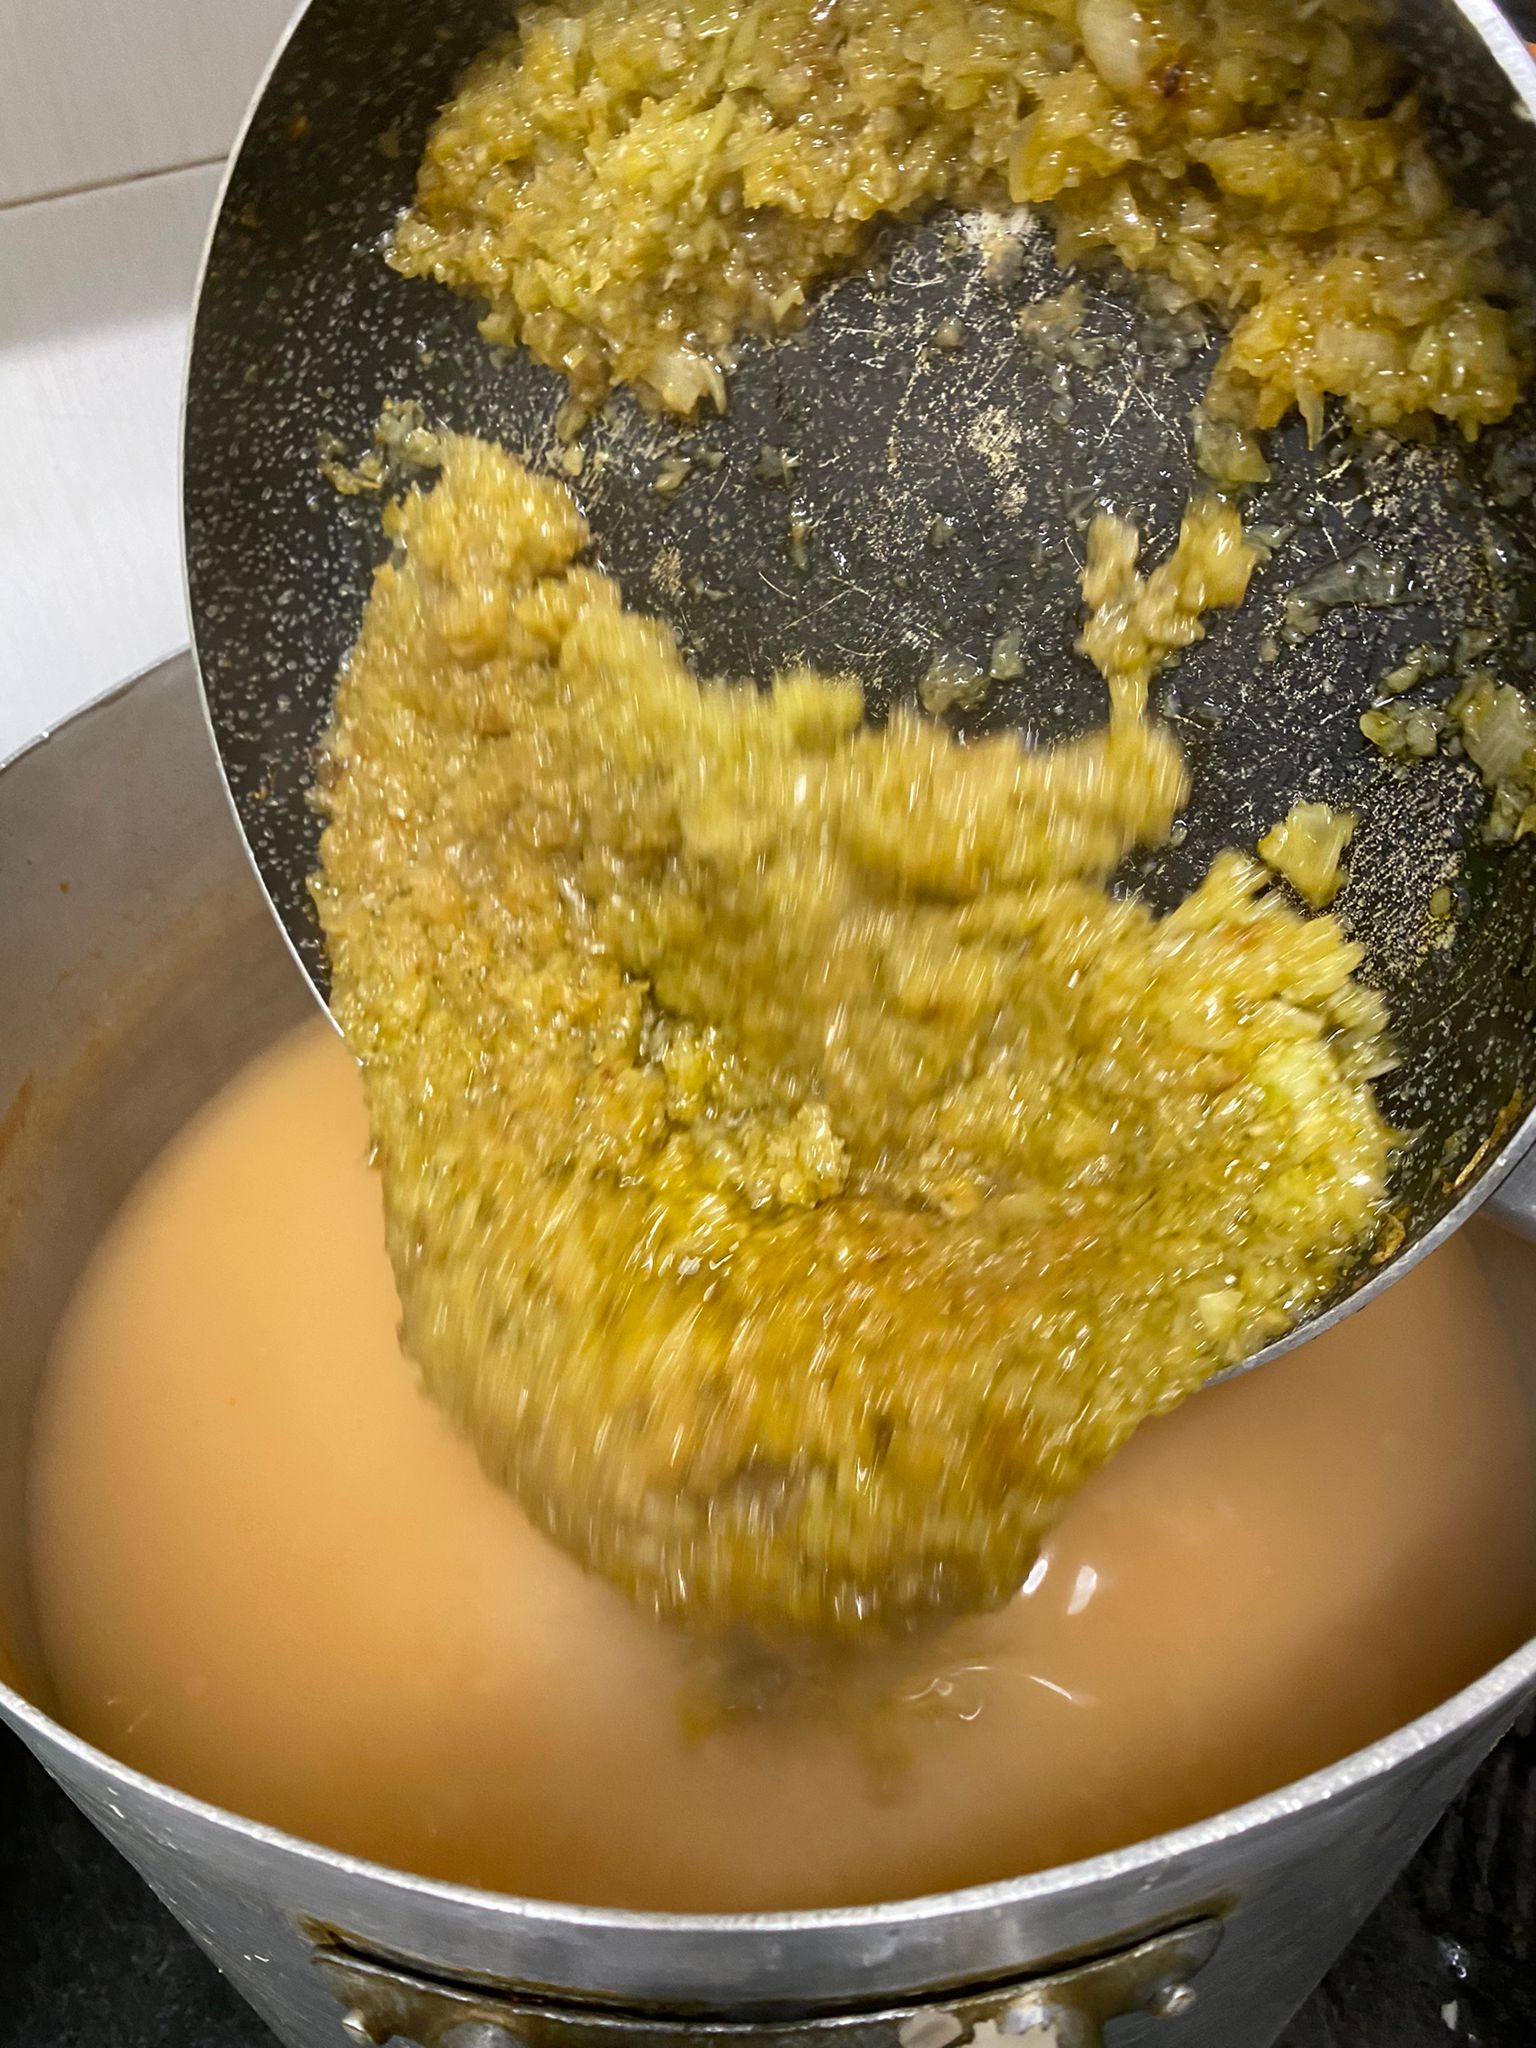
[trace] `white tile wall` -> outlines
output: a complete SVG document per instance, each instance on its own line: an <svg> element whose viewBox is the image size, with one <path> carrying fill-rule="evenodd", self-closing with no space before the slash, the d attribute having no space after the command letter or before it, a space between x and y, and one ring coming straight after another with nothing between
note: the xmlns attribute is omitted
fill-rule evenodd
<svg viewBox="0 0 1536 2048"><path fill-rule="evenodd" d="M186 641L179 548L177 438L182 365L192 290L225 152L290 11L290 0L0 0L0 415L7 438L6 489L0 496L0 759L99 692Z"/></svg>
<svg viewBox="0 0 1536 2048"><path fill-rule="evenodd" d="M0 214L0 272L21 285L0 304L0 419L5 420L10 486L0 508L0 758L101 690L186 641L179 552L177 445L180 382L190 296L220 171L205 166Z"/></svg>
<svg viewBox="0 0 1536 2048"><path fill-rule="evenodd" d="M294 6L294 0L0 0L0 205L212 159L226 154L247 99Z"/></svg>

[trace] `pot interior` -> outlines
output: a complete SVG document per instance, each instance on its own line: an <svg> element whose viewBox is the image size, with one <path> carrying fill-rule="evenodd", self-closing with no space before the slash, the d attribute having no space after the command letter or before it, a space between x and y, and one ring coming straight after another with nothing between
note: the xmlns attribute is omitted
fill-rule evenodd
<svg viewBox="0 0 1536 2048"><path fill-rule="evenodd" d="M0 1673L45 1711L51 1702L28 1603L24 1534L25 1465L30 1412L56 1327L82 1267L122 1199L169 1138L248 1060L313 1010L313 999L249 870L213 767L190 664L183 658L141 678L24 755L0 777L0 872L7 874L10 917L0 952L0 983L10 996L0 1052L0 1297L8 1305L0 1379ZM1473 1225L1493 1298L1529 1382L1536 1379L1536 1251L1489 1227Z"/></svg>

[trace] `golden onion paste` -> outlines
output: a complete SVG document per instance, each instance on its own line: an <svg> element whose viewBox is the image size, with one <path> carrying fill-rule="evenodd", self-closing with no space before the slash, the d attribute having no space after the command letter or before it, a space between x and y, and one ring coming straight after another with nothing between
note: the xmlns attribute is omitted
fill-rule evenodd
<svg viewBox="0 0 1536 2048"><path fill-rule="evenodd" d="M1206 404L1210 419L1265 428L1299 406L1315 435L1327 395L1343 398L1357 425L1390 426L1424 413L1455 421L1468 435L1509 413L1519 394L1526 346L1491 221L1453 203L1398 73L1381 0L902 0L583 0L518 9L516 37L481 58L433 129L391 261L483 300L486 338L523 346L568 377L576 400L594 404L617 382L680 414L725 398L723 375L740 333L774 334L797 321L813 286L867 254L872 224L917 216L937 203L1050 202L1063 263L1108 253L1216 309L1232 329Z"/></svg>
<svg viewBox="0 0 1536 2048"><path fill-rule="evenodd" d="M1066 1495L1139 1424L1289 1323L1342 1273L1378 1219L1391 1146L1368 1082L1382 1062L1380 1001L1351 980L1359 955L1330 918L1301 916L1254 861L1229 852L1183 904L1162 919L1105 886L1127 849L1163 840L1186 790L1177 746L1136 708L1160 639L1187 642L1199 603L1237 602L1247 579L1235 516L1206 509L1172 580L1140 579L1123 533L1097 543L1114 708L1106 729L1046 751L1008 735L965 746L912 709L870 728L855 683L796 671L762 689L697 680L663 623L625 611L616 584L579 560L588 533L570 494L487 443L445 439L439 481L387 508L394 555L380 570L342 677L321 781L327 822L316 892L333 968L333 1008L365 1072L408 1348L492 1471L563 1545L653 1607L697 1624L852 1633L1005 1600Z"/></svg>

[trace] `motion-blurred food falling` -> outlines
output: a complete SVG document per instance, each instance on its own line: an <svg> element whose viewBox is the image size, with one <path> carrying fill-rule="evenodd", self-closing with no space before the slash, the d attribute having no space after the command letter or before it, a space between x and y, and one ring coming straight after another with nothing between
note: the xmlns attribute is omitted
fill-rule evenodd
<svg viewBox="0 0 1536 2048"><path fill-rule="evenodd" d="M1229 851L1164 919L1109 887L1122 855L1166 841L1187 788L1178 748L1146 712L1151 677L1243 594L1264 550L1227 499L1193 501L1173 556L1144 575L1134 525L1105 512L1088 532L1081 647L1110 685L1108 726L1049 751L1003 737L965 746L911 709L870 730L858 681L794 671L763 690L698 681L663 623L626 612L614 583L580 560L589 537L572 497L491 444L445 437L437 482L386 511L392 544L343 675L323 766L321 907L337 1016L366 1073L409 1348L492 1472L576 1555L659 1611L703 1626L860 1633L1006 1601L1068 1494L1138 1425L1290 1325L1360 1257L1382 1215L1393 1146L1369 1083L1390 1062L1382 1003L1352 978L1361 955L1329 917L1300 917L1251 858ZM568 434L621 382L667 411L724 404L738 338L793 325L819 283L868 257L872 223L1005 201L1051 203L1063 264L1108 252L1176 309L1198 301L1231 329L1193 427L1197 460L1229 492L1269 474L1257 433L1298 408L1315 437L1330 396L1363 428L1452 420L1469 436L1512 410L1524 377L1529 324L1499 251L1500 228L1454 203L1370 0L1279 12L1264 1L810 0L592 0L522 11L516 38L482 58L433 129L390 261L483 300L482 332L565 372ZM1352 819L1299 801L1262 841L1263 858L1318 910L1339 890ZM965 689L942 675L924 687L934 711Z"/></svg>
<svg viewBox="0 0 1536 2048"><path fill-rule="evenodd" d="M1235 852L1164 920L1105 887L1123 853L1166 836L1185 787L1177 746L1139 711L1154 641L1247 583L1236 521L1191 519L1171 579L1140 581L1115 532L1090 556L1091 639L1119 691L1106 729L1045 753L1009 735L968 748L913 711L868 729L855 683L796 673L767 690L698 682L661 623L625 612L615 585L577 560L588 536L570 494L486 443L446 441L439 480L386 512L393 543L341 681L322 778L327 819L317 897L332 962L334 1011L365 1069L409 1350L495 1474L577 1555L659 1610L707 1625L854 1630L998 1604L1015 1590L1061 1500L1137 1426L1279 1330L1339 1275L1379 1217L1391 1144L1368 1085L1383 1059L1381 1002L1350 978L1359 955L1329 919L1304 920Z"/></svg>

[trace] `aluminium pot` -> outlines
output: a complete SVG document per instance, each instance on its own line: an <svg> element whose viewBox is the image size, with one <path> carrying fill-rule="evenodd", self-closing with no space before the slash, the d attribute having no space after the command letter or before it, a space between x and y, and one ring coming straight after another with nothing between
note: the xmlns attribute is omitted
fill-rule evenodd
<svg viewBox="0 0 1536 2048"><path fill-rule="evenodd" d="M1536 1640L1432 1713L1332 1768L1202 1824L1076 1865L1005 1883L865 1909L719 1917L636 1914L517 1899L427 1881L328 1851L197 1801L118 1764L56 1723L29 1616L22 1513L29 1411L53 1332L80 1269L119 1202L170 1135L249 1058L314 1005L251 874L212 764L192 663L183 655L82 712L0 771L0 1221L0 1714L291 2048L405 2040L430 2048L792 2048L960 2048L984 2021L1048 2048L1151 2048L1268 2048L1487 1751L1536 1692ZM1514 1327L1536 1330L1536 1255L1491 1228L1482 1246Z"/></svg>

